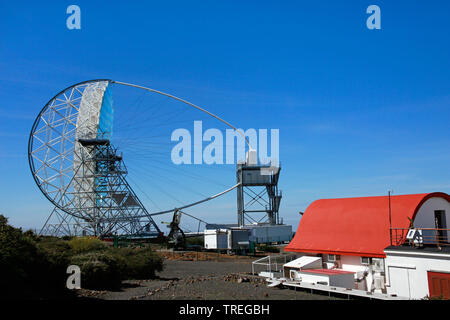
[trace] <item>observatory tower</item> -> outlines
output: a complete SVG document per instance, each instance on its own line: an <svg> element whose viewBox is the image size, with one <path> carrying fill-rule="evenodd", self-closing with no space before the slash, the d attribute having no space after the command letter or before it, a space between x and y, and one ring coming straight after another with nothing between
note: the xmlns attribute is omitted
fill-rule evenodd
<svg viewBox="0 0 450 320"><path fill-rule="evenodd" d="M237 206L238 226L243 227L247 224L259 224L264 223L272 225L280 224L279 216L278 212L282 195L278 188L278 181L281 167L271 167L268 165L258 165L256 151L250 150L247 154L246 163L237 163L237 182L239 185L237 189Z"/></svg>

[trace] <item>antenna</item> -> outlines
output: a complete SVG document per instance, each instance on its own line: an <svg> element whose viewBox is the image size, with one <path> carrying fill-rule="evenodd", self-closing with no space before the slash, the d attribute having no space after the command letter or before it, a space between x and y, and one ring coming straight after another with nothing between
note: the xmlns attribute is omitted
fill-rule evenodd
<svg viewBox="0 0 450 320"><path fill-rule="evenodd" d="M388 190L389 207L389 222L390 238L390 242L392 246L392 229L391 212L391 193L393 193L393 190Z"/></svg>

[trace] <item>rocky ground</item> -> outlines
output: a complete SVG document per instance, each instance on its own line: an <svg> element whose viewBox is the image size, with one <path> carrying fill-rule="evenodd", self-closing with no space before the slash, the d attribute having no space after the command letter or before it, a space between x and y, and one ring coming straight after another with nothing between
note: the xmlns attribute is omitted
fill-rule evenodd
<svg viewBox="0 0 450 320"><path fill-rule="evenodd" d="M199 300L298 300L336 299L327 295L313 294L303 291L297 291L290 289L268 288L264 280L256 276L251 276L251 263L255 258L243 257L232 257L211 253L207 256L199 256L195 253L184 253L182 257L167 253L164 271L157 274L157 278L149 280L124 281L121 291L102 291L80 290L79 295L98 299L113 300L168 300L172 299Z"/></svg>

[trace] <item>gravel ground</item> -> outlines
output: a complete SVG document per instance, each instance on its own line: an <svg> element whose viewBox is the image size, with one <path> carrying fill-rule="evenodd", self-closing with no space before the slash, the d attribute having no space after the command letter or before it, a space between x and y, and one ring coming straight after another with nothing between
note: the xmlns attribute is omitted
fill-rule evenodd
<svg viewBox="0 0 450 320"><path fill-rule="evenodd" d="M121 291L99 291L81 290L80 295L99 299L112 300L213 300L301 300L336 299L327 295L313 294L303 291L297 291L290 289L268 288L263 279L251 275L251 263L254 259L241 259L232 261L195 261L165 260L165 270L157 274L158 278L150 280L130 281L124 281Z"/></svg>

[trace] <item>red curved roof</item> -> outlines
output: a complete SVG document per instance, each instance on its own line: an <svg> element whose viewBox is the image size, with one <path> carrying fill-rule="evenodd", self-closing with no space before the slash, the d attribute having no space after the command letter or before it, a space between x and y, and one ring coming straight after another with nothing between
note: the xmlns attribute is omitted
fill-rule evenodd
<svg viewBox="0 0 450 320"><path fill-rule="evenodd" d="M376 197L367 197L317 200L310 205L302 216L297 232L284 251L305 252L376 257L385 257L383 249L390 245L389 218L389 196L378 196ZM414 219L417 212L423 203L431 197L441 197L450 202L450 196L445 193L436 192L437 193L405 195L397 195L391 196L391 219L393 228L408 228L410 224L409 218Z"/></svg>

